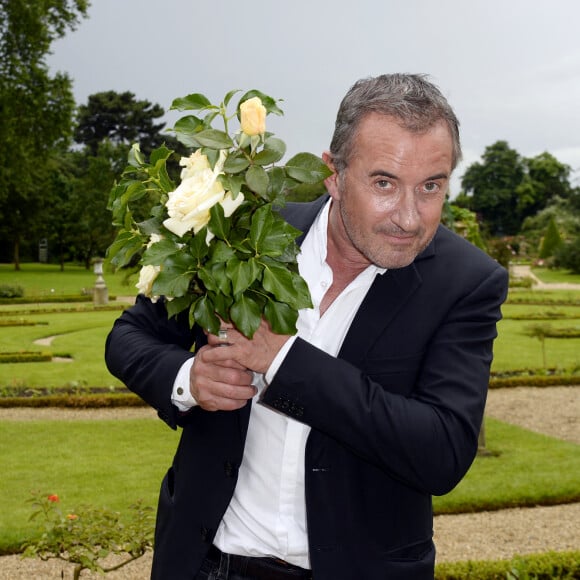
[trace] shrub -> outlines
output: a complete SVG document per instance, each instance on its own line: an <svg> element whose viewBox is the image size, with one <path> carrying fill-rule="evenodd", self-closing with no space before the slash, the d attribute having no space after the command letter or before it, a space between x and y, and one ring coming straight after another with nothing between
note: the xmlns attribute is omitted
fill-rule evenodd
<svg viewBox="0 0 580 580"><path fill-rule="evenodd" d="M545 235L542 239L539 251L539 257L542 259L546 259L554 256L558 249L562 246L563 242L553 216L549 220Z"/></svg>
<svg viewBox="0 0 580 580"><path fill-rule="evenodd" d="M20 298L24 296L24 289L18 285L0 284L0 298L5 298L9 299L16 298Z"/></svg>
<svg viewBox="0 0 580 580"><path fill-rule="evenodd" d="M571 242L561 245L555 254L555 266L571 270L575 274L580 274L580 235Z"/></svg>
<svg viewBox="0 0 580 580"><path fill-rule="evenodd" d="M57 558L75 564L74 579L80 578L82 570L87 569L95 572L104 573L118 569L144 555L153 546L153 509L138 502L131 507L132 512L130 518L124 521L119 513L105 508L97 508L90 506L82 506L77 510L67 513L61 510L59 505L60 499L56 494L43 495L36 493L31 500L34 510L31 519L41 518L39 538L25 543L23 557L38 557L43 560ZM120 563L107 567L103 562L110 555L125 557Z"/></svg>
<svg viewBox="0 0 580 580"><path fill-rule="evenodd" d="M463 562L443 563L436 565L435 580L550 580L554 579L569 580L580 578L580 551L571 552L549 552L524 556L517 556L510 560L492 561L471 561Z"/></svg>

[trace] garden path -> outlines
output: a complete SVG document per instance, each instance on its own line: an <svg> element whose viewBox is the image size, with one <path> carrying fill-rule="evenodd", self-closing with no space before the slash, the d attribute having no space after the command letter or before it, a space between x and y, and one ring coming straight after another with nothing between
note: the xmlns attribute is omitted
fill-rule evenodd
<svg viewBox="0 0 580 580"><path fill-rule="evenodd" d="M513 275L518 278L531 278L534 282L533 289L541 290L548 289L553 290L557 289L570 290L576 290L580 291L580 284L574 283L546 283L540 280L533 272L529 265L511 265L510 270Z"/></svg>
<svg viewBox="0 0 580 580"><path fill-rule="evenodd" d="M580 503L547 507L520 508L473 514L447 515L436 516L434 520L435 539L439 562L451 561L508 559L518 554L522 555L552 550L561 551L580 549ZM488 399L487 415L538 432L580 444L580 386L566 387L491 389ZM46 418L73 420L81 418L103 419L137 417L156 419L155 413L149 408L79 410L14 408L0 410L0 420L28 420ZM72 577L72 567L53 560L45 562L34 559L23 560L16 555L0 557L0 580L20 580L61 578L61 570L65 570L65 577ZM111 580L147 580L152 559L150 554L105 577ZM86 580L96 580L103 577L85 572L81 577Z"/></svg>

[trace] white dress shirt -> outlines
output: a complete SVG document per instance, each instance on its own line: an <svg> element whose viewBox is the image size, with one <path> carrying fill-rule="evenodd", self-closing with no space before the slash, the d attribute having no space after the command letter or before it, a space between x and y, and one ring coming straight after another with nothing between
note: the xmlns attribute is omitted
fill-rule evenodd
<svg viewBox="0 0 580 580"><path fill-rule="evenodd" d="M215 536L214 543L223 552L251 556L274 556L304 568L310 568L305 503L304 472L305 449L310 427L259 403L260 394L275 375L296 338L291 338L281 349L265 376L255 374L254 383L259 389L252 406L243 458L234 495ZM314 308L300 310L296 335L332 355L337 355L354 316L376 275L384 273L383 269L371 265L346 287L320 318L320 304L333 279L332 270L326 262L329 201L321 211L304 240L298 259L299 270L310 290ZM191 360L182 367L175 381L173 401L183 411L196 403L189 391L189 370L192 364Z"/></svg>

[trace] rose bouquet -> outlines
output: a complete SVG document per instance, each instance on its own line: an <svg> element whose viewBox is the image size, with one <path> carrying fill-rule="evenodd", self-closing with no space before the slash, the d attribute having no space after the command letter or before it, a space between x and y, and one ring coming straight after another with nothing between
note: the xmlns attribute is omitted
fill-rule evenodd
<svg viewBox="0 0 580 580"><path fill-rule="evenodd" d="M126 267L140 258L139 291L154 300L165 297L169 317L188 310L190 326L196 323L216 334L222 320L232 322L245 336L252 337L264 317L276 333L294 334L299 309L311 306L310 294L297 269L298 248L295 241L300 232L288 224L278 213L288 192L301 183L316 184L331 173L321 159L309 153L299 153L282 164L286 149L284 142L266 131L267 114L283 114L274 99L256 90L243 94L233 114L228 114L228 107L237 90L229 92L220 105L214 105L201 93L174 100L171 109L197 112L180 118L173 128L176 138L193 152L181 160L180 182L176 187L169 174L166 163L175 152L164 146L153 151L147 161L136 144L130 150L128 166L111 192L109 206L113 213L113 223L120 228L106 258L116 268ZM139 220L144 207L150 208L147 216ZM224 129L212 127L215 121L221 121ZM230 126L234 121L238 129L231 133Z"/></svg>

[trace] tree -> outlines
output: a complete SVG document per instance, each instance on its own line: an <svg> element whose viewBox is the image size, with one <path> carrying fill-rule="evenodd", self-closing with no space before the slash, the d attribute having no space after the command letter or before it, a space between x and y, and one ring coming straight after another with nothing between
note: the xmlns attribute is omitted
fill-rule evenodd
<svg viewBox="0 0 580 580"><path fill-rule="evenodd" d="M563 241L553 216L548 223L545 234L540 245L539 256L540 258L545 259L552 257L562 245Z"/></svg>
<svg viewBox="0 0 580 580"><path fill-rule="evenodd" d="M518 217L516 191L524 176L524 167L521 156L504 141L498 141L493 145L486 147L481 163L477 162L469 166L463 176L461 184L466 196L471 198L469 202L469 209L479 214L492 235L511 235L517 233L521 222Z"/></svg>
<svg viewBox="0 0 580 580"><path fill-rule="evenodd" d="M106 249L114 238L110 213L107 208L109 193L126 166L128 153L133 143L139 143L140 148L146 155L163 144L179 153L168 163L168 171L176 179L181 169L178 164L179 155L188 155L189 151L173 137L163 133L165 123L154 122L165 114L162 107L145 100L137 100L134 94L129 92L119 93L108 91L90 95L87 104L79 107L77 118L78 124L74 132L76 142L84 146L74 157L80 179L74 194L76 200L83 200L74 244L76 256L84 261L87 269L94 254L104 255ZM143 220L149 217L147 199L142 199Z"/></svg>
<svg viewBox="0 0 580 580"><path fill-rule="evenodd" d="M457 204L477 212L493 235L514 235L518 233L525 219L536 214L557 198L567 199L575 194L569 180L571 171L569 166L560 162L547 151L530 159L522 157L504 141L499 141L486 148L481 163L473 163L466 171L462 180L463 191L455 200Z"/></svg>
<svg viewBox="0 0 580 580"><path fill-rule="evenodd" d="M0 218L2 225L1 233L6 241L12 241L15 270L20 268L20 242L24 236L29 237L38 229L39 221L45 202L44 187L48 174L49 160L56 150L64 151L71 137L74 104L70 78L58 72L53 78L49 74L45 59L52 43L78 24L79 18L86 15L88 4L87 0L0 0L0 143Z"/></svg>
<svg viewBox="0 0 580 580"><path fill-rule="evenodd" d="M525 173L521 183L516 190L519 217L523 221L526 217L534 215L548 205L550 201L556 197L563 199L568 199L573 191L569 181L571 170L569 166L560 162L547 151L533 158L524 158Z"/></svg>
<svg viewBox="0 0 580 580"><path fill-rule="evenodd" d="M161 132L166 124L153 122L164 115L164 110L160 105L144 100L137 100L134 94L130 92L118 93L114 91L108 91L90 95L87 104L79 106L77 118L77 126L73 137L77 143L85 145L93 155L97 154L99 145L106 140L115 145L124 145L127 152L132 143L139 143L141 149L147 156L154 149L160 146L167 138L162 136Z"/></svg>

